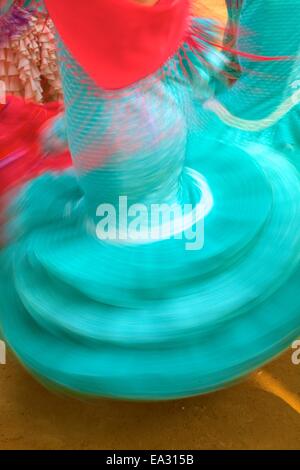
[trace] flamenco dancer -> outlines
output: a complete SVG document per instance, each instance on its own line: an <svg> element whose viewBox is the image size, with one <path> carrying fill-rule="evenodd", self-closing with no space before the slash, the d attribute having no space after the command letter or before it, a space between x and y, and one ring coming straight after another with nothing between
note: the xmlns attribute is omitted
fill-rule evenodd
<svg viewBox="0 0 300 470"><path fill-rule="evenodd" d="M300 115L300 45L298 27L300 16L300 6L293 0L284 1L244 0L226 0L229 20L225 42L227 47L263 57L290 57L292 60L270 61L253 61L246 56L230 53L229 72L236 80L229 92L225 91L207 105L217 117L208 123L210 127L214 126L217 134L224 132L229 140L240 141L250 140L271 145L284 153L299 165L300 161L300 135L299 131Z"/></svg>
<svg viewBox="0 0 300 470"><path fill-rule="evenodd" d="M218 28L211 20L191 18L191 2L187 0L89 0L88 5L80 0L45 0L45 5L56 29L65 103L65 124L73 163L60 165L62 157L56 154L56 168L46 168L47 158L41 159L39 170L20 183L11 176L5 193L4 246L1 252L0 323L3 338L25 367L45 385L85 395L144 400L172 399L206 393L233 383L267 362L287 348L300 333L300 259L300 178L296 164L269 134L256 143L252 133L226 122L230 97L247 97L249 107L263 96L273 104L266 82L276 76L276 101L283 98L296 63L295 53L300 43L299 29L290 39L289 47L285 48L284 24L277 31L278 54L263 49L283 9L289 18L300 17L299 1L277 1L278 11L273 10L273 2L264 2L270 14L265 34L260 30L262 50L248 50L239 46L229 52L237 54L241 72L233 86L226 83L226 55L217 36ZM247 7L261 2L245 1L240 21L247 21ZM245 37L257 44L249 23ZM152 210L163 207L159 217L152 217ZM7 171L5 160L0 175ZM269 119L269 128L277 124Z"/></svg>

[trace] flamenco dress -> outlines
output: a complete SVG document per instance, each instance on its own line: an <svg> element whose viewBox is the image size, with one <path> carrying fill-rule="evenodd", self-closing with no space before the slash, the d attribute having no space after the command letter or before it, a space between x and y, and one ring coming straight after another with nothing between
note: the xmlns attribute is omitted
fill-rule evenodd
<svg viewBox="0 0 300 470"><path fill-rule="evenodd" d="M252 141L268 145L282 152L290 159L299 166L300 162L300 135L299 131L300 113L300 43L299 36L300 4L295 0L278 0L274 1L254 0L226 0L229 18L225 44L228 48L266 57L283 57L282 61L254 61L245 56L229 53L228 71L235 79L233 85L229 90L225 90L206 105L212 112L207 120L210 128L214 127L217 135L224 134L229 141L241 142Z"/></svg>
<svg viewBox="0 0 300 470"><path fill-rule="evenodd" d="M36 9L29 9L20 2L15 2L8 12L8 8L12 2L6 0L0 10L0 16L2 11L2 18L0 18L0 81L5 84L6 93L15 96L41 103L62 100L62 92L57 60L54 34L52 21Z"/></svg>
<svg viewBox="0 0 300 470"><path fill-rule="evenodd" d="M272 145L272 138L258 144L247 135L234 129L236 140L228 138L222 121L207 105L207 101L235 94L235 88L218 79L224 58L214 37L215 29L210 21L191 18L188 0L161 0L150 8L125 0L90 0L88 8L82 2L47 0L46 6L58 32L58 47L65 102L65 120L72 161L72 166L44 171L19 187L6 203L5 228L6 245L1 252L0 323L3 338L24 366L39 380L48 386L84 395L144 400L172 399L210 392L235 382L285 350L300 333L299 259L300 181L297 166L284 152ZM152 208L161 204L182 208L174 223L163 227L160 220L150 220L150 226L158 236L155 240L149 236L149 214ZM98 231L102 205L114 209L115 231ZM126 220L119 200L126 201L128 211L139 208L139 227L132 236L130 215ZM283 62L275 60L272 67L283 66ZM220 124L221 136L215 132L216 123ZM281 45L281 29L277 39Z"/></svg>

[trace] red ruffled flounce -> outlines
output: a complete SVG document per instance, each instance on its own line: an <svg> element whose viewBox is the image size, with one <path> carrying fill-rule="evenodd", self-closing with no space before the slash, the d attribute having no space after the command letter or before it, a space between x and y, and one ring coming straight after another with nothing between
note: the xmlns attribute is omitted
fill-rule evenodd
<svg viewBox="0 0 300 470"><path fill-rule="evenodd" d="M41 148L40 137L40 130L47 120L61 112L61 104L57 103L48 104L44 106L29 102L25 102L23 99L9 96L6 105L0 105L0 245L4 243L2 231L6 218L5 214L7 205L10 201L12 195L25 183L50 170L61 171L67 168L71 165L71 155L66 151L60 154L48 156L44 156Z"/></svg>
<svg viewBox="0 0 300 470"><path fill-rule="evenodd" d="M47 120L61 112L61 104L57 103L53 103L45 105L40 105L30 102L26 102L22 99L14 97L9 97L6 105L0 107L0 196L4 194L9 190L39 175L48 170L62 170L71 165L71 158L69 152L65 152L61 154L48 156L43 155L40 142L40 130Z"/></svg>

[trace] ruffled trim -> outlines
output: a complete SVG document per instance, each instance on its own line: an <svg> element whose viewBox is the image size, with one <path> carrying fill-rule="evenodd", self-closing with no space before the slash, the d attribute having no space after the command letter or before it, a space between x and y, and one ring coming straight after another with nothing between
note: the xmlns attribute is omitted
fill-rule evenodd
<svg viewBox="0 0 300 470"><path fill-rule="evenodd" d="M21 34L25 31L30 23L31 19L31 14L26 10L20 7L19 2L15 2L13 6L6 12L0 16L0 45L1 45L11 39L13 36Z"/></svg>
<svg viewBox="0 0 300 470"><path fill-rule="evenodd" d="M251 120L249 120L249 128L240 129L240 127L234 126L232 121L229 117L230 113L227 114L227 108L219 107L216 101L213 100L206 103L206 108L214 112L218 116L214 122L214 127L216 135L223 135L222 140L232 143L239 146L244 147L247 142L254 142L267 146L271 146L275 151L282 152L300 169L300 137L299 133L300 111L300 107L298 103L275 122L269 121L269 125L260 130L250 130L251 124ZM259 121L256 123L258 128Z"/></svg>
<svg viewBox="0 0 300 470"><path fill-rule="evenodd" d="M5 83L7 94L21 97L38 102L53 101L62 100L62 93L61 84L58 67L53 26L50 19L36 18L32 16L26 31L7 40L0 50L0 79Z"/></svg>

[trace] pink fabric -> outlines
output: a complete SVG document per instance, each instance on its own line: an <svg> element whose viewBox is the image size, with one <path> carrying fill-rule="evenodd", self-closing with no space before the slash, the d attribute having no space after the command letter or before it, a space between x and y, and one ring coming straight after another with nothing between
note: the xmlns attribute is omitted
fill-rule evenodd
<svg viewBox="0 0 300 470"><path fill-rule="evenodd" d="M80 64L102 89L116 89L128 86L158 70L177 50L183 42L189 26L190 0L159 0L153 7L137 3L132 0L89 0L85 2L80 0L45 0L46 6L64 43Z"/></svg>
<svg viewBox="0 0 300 470"><path fill-rule="evenodd" d="M44 157L40 145L40 129L48 119L52 118L61 112L61 103L52 103L44 106L33 103L27 102L19 98L9 97L6 105L0 107L0 197L12 188L29 180L49 170L62 170L71 165L71 156L67 151L61 154Z"/></svg>

